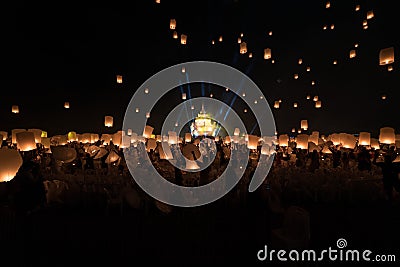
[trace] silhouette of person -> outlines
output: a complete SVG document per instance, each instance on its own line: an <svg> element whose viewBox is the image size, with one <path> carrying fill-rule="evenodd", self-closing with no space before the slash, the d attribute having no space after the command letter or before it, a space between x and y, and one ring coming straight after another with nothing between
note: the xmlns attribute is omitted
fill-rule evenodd
<svg viewBox="0 0 400 267"><path fill-rule="evenodd" d="M384 157L384 161L382 162L377 162L377 157L374 158L373 163L380 167L382 171L382 177L383 185L387 200L392 201L393 199L393 189L396 189L397 192L400 192L400 182L398 176L399 171L400 169L398 164L397 163L393 163L391 154L386 154Z"/></svg>

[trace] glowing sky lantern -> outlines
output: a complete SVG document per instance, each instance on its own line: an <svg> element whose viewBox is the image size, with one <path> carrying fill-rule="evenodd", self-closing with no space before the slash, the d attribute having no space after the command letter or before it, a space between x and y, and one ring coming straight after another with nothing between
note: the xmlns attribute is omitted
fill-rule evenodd
<svg viewBox="0 0 400 267"><path fill-rule="evenodd" d="M234 136L239 136L240 134L240 129L239 128L235 128L234 131Z"/></svg>
<svg viewBox="0 0 400 267"><path fill-rule="evenodd" d="M70 131L69 133L68 131L67 138L69 142L73 142L78 140L77 137L77 133L73 131Z"/></svg>
<svg viewBox="0 0 400 267"><path fill-rule="evenodd" d="M334 24L331 24L330 28L332 31L335 27Z"/></svg>
<svg viewBox="0 0 400 267"><path fill-rule="evenodd" d="M240 37L239 37L237 42L238 42L239 45L242 41Z"/></svg>
<svg viewBox="0 0 400 267"><path fill-rule="evenodd" d="M168 144L169 143L162 141L164 142L160 143L157 147L157 150L160 156L160 159L166 159L168 160L173 159L173 155L171 150Z"/></svg>
<svg viewBox="0 0 400 267"><path fill-rule="evenodd" d="M279 135L279 146L285 147L288 146L289 140L289 136L286 134L283 134Z"/></svg>
<svg viewBox="0 0 400 267"><path fill-rule="evenodd" d="M367 12L367 20L374 18L374 12L371 10Z"/></svg>
<svg viewBox="0 0 400 267"><path fill-rule="evenodd" d="M212 45L216 44L215 43L214 39L213 41L212 39Z"/></svg>
<svg viewBox="0 0 400 267"><path fill-rule="evenodd" d="M330 8L331 4L329 1L327 2L326 2L325 6L327 9Z"/></svg>
<svg viewBox="0 0 400 267"><path fill-rule="evenodd" d="M176 20L174 19L170 19L170 29L175 30L176 28Z"/></svg>
<svg viewBox="0 0 400 267"><path fill-rule="evenodd" d="M246 42L242 42L241 44L240 42L240 54L243 54L247 53L247 46Z"/></svg>
<svg viewBox="0 0 400 267"><path fill-rule="evenodd" d="M388 65L388 69L387 70L389 71L393 71L393 66L392 65Z"/></svg>
<svg viewBox="0 0 400 267"><path fill-rule="evenodd" d="M147 152L150 152L152 149L154 152L157 147L157 143L155 139L151 138L149 138L146 143L146 148Z"/></svg>
<svg viewBox="0 0 400 267"><path fill-rule="evenodd" d="M299 75L298 74L294 74L294 79L298 79L299 77Z"/></svg>
<svg viewBox="0 0 400 267"><path fill-rule="evenodd" d="M312 71L311 70L311 67L307 67L306 70L308 72Z"/></svg>
<svg viewBox="0 0 400 267"><path fill-rule="evenodd" d="M315 108L321 108L322 107L322 103L321 100L317 100L315 103Z"/></svg>
<svg viewBox="0 0 400 267"><path fill-rule="evenodd" d="M334 60L333 63L335 66L337 64L337 60Z"/></svg>
<svg viewBox="0 0 400 267"><path fill-rule="evenodd" d="M303 61L300 57L300 59L298 59L298 63L300 66L303 62Z"/></svg>
<svg viewBox="0 0 400 267"><path fill-rule="evenodd" d="M264 51L264 59L271 59L272 55L272 52L270 48L265 48Z"/></svg>
<svg viewBox="0 0 400 267"><path fill-rule="evenodd" d="M278 109L280 104L280 102L279 101L275 101L274 104L274 108Z"/></svg>
<svg viewBox="0 0 400 267"><path fill-rule="evenodd" d="M319 99L317 95L313 97L313 101L315 102L319 100L317 99Z"/></svg>
<svg viewBox="0 0 400 267"><path fill-rule="evenodd" d="M359 11L360 9L360 5L356 5L355 7L355 11Z"/></svg>
<svg viewBox="0 0 400 267"><path fill-rule="evenodd" d="M41 138L41 144L42 144L44 148L49 149L51 144L51 139L46 137L42 137L44 138Z"/></svg>
<svg viewBox="0 0 400 267"><path fill-rule="evenodd" d="M394 128L390 127L384 127L380 129L379 140L380 143L385 144L394 144L395 142L395 132Z"/></svg>
<svg viewBox="0 0 400 267"><path fill-rule="evenodd" d="M105 116L104 119L104 123L105 127L113 127L113 117L111 116Z"/></svg>
<svg viewBox="0 0 400 267"><path fill-rule="evenodd" d="M18 151L14 149L10 149L6 147L4 147L0 149L0 182L5 182L9 181L13 179L17 173L23 162L22 156L21 155Z"/></svg>
<svg viewBox="0 0 400 267"><path fill-rule="evenodd" d="M351 58L355 58L356 56L356 50L350 50L349 58L350 57Z"/></svg>
<svg viewBox="0 0 400 267"><path fill-rule="evenodd" d="M311 135L309 136L308 141L309 142L311 142L317 145L318 145L319 141L319 132L317 131L313 131Z"/></svg>
<svg viewBox="0 0 400 267"><path fill-rule="evenodd" d="M12 129L11 131L12 139L12 143L15 144L17 143L16 138L16 134L20 132L24 132L27 130L25 129Z"/></svg>
<svg viewBox="0 0 400 267"><path fill-rule="evenodd" d="M300 128L304 130L307 130L308 128L308 121L306 120L301 120L300 124Z"/></svg>
<svg viewBox="0 0 400 267"><path fill-rule="evenodd" d="M111 164L118 161L120 158L120 156L113 150L112 150L107 157L105 162L108 164Z"/></svg>
<svg viewBox="0 0 400 267"><path fill-rule="evenodd" d="M147 124L144 128L143 132L143 136L146 138L150 138L153 132L154 128L148 125Z"/></svg>
<svg viewBox="0 0 400 267"><path fill-rule="evenodd" d="M382 95L381 98L382 100L386 100L387 98L387 96L386 95Z"/></svg>
<svg viewBox="0 0 400 267"><path fill-rule="evenodd" d="M311 98L310 94L309 96L308 94L306 97L307 100L310 100Z"/></svg>
<svg viewBox="0 0 400 267"><path fill-rule="evenodd" d="M311 81L311 85L313 86L317 83L315 81Z"/></svg>
<svg viewBox="0 0 400 267"><path fill-rule="evenodd" d="M186 100L186 93L182 93L182 100Z"/></svg>
<svg viewBox="0 0 400 267"><path fill-rule="evenodd" d="M65 102L64 104L64 108L67 109L71 108L70 107L70 103L69 102Z"/></svg>
<svg viewBox="0 0 400 267"><path fill-rule="evenodd" d="M308 149L308 142L309 136L306 134L299 134L298 136L297 134L296 141L296 147L300 149Z"/></svg>
<svg viewBox="0 0 400 267"><path fill-rule="evenodd" d="M394 63L394 47L388 47L390 48L385 48L380 50L379 55L379 59L380 65L385 65Z"/></svg>
<svg viewBox="0 0 400 267"><path fill-rule="evenodd" d="M118 75L116 76L117 82L117 83L121 84L123 81L122 75Z"/></svg>
<svg viewBox="0 0 400 267"><path fill-rule="evenodd" d="M173 34L173 39L178 39L178 35L177 31L174 31Z"/></svg>
<svg viewBox="0 0 400 267"><path fill-rule="evenodd" d="M103 140L103 144L108 144L106 145L110 144L110 142L112 139L112 135L110 134L102 134L101 137L102 142Z"/></svg>
<svg viewBox="0 0 400 267"><path fill-rule="evenodd" d="M380 147L378 139L372 138L371 137L370 143L370 147L374 149L380 149Z"/></svg>
<svg viewBox="0 0 400 267"><path fill-rule="evenodd" d="M273 32L271 31L269 31L268 35L269 33L269 36L272 36Z"/></svg>
<svg viewBox="0 0 400 267"><path fill-rule="evenodd" d="M187 35L183 34L181 34L181 44L186 45L187 41Z"/></svg>
<svg viewBox="0 0 400 267"><path fill-rule="evenodd" d="M154 1L158 4L160 4L161 0L156 0Z"/></svg>
<svg viewBox="0 0 400 267"><path fill-rule="evenodd" d="M168 131L168 142L171 146L172 145L178 144L178 138L177 133L172 131Z"/></svg>
<svg viewBox="0 0 400 267"><path fill-rule="evenodd" d="M294 133L296 132L296 129L294 128L292 128L291 132Z"/></svg>
<svg viewBox="0 0 400 267"><path fill-rule="evenodd" d="M1 140L7 140L8 134L8 132L6 131L0 131L0 135L2 136L2 139L0 139Z"/></svg>
<svg viewBox="0 0 400 267"><path fill-rule="evenodd" d="M150 118L150 112L147 112L146 114L146 118Z"/></svg>
<svg viewBox="0 0 400 267"><path fill-rule="evenodd" d="M120 146L122 142L122 131L117 131L117 132L113 134L112 139L113 144L117 146Z"/></svg>
<svg viewBox="0 0 400 267"><path fill-rule="evenodd" d="M42 133L43 131L40 129L29 129L26 131L32 132L34 134L35 142L37 143L41 143Z"/></svg>
<svg viewBox="0 0 400 267"><path fill-rule="evenodd" d="M13 105L12 108L12 113L16 113L15 114L19 113L19 106L17 105Z"/></svg>
<svg viewBox="0 0 400 267"><path fill-rule="evenodd" d="M218 42L222 42L223 41L223 37L221 35L218 40L220 41Z"/></svg>
<svg viewBox="0 0 400 267"><path fill-rule="evenodd" d="M296 101L293 105L294 108L297 108L298 107L298 103Z"/></svg>
<svg viewBox="0 0 400 267"><path fill-rule="evenodd" d="M323 28L323 30L326 30L327 29L327 25L324 25Z"/></svg>
<svg viewBox="0 0 400 267"><path fill-rule="evenodd" d="M37 148L35 140L35 137L33 132L23 131L25 132L20 132L16 134L17 148L21 151L28 151L33 150Z"/></svg>
<svg viewBox="0 0 400 267"><path fill-rule="evenodd" d="M258 136L252 135L248 135L248 141L247 145L248 149L257 149L259 138Z"/></svg>
<svg viewBox="0 0 400 267"><path fill-rule="evenodd" d="M191 133L185 133L185 142L187 143L191 142L192 138L192 137Z"/></svg>
<svg viewBox="0 0 400 267"><path fill-rule="evenodd" d="M366 146L370 146L371 136L372 135L368 132L360 132L359 135L359 139L358 141L359 145Z"/></svg>

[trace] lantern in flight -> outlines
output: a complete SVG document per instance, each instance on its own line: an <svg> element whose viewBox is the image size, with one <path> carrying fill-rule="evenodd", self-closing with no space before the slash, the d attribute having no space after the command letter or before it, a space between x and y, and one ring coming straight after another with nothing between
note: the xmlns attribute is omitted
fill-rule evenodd
<svg viewBox="0 0 400 267"><path fill-rule="evenodd" d="M117 83L121 84L122 82L122 75L117 75Z"/></svg>
<svg viewBox="0 0 400 267"><path fill-rule="evenodd" d="M368 11L367 14L367 20L372 19L374 16L374 14L372 10L370 11Z"/></svg>
<svg viewBox="0 0 400 267"><path fill-rule="evenodd" d="M270 59L272 57L271 50L270 48L266 48L265 50L264 48L264 59Z"/></svg>
<svg viewBox="0 0 400 267"><path fill-rule="evenodd" d="M176 20L174 19L170 19L170 29L175 30L176 28Z"/></svg>
<svg viewBox="0 0 400 267"><path fill-rule="evenodd" d="M113 127L113 117L111 116L105 116L104 123L105 127Z"/></svg>
<svg viewBox="0 0 400 267"><path fill-rule="evenodd" d="M0 149L0 182L5 182L9 181L13 179L17 173L23 162L22 156L21 155L18 151L14 149L10 149L6 147L4 147Z"/></svg>
<svg viewBox="0 0 400 267"><path fill-rule="evenodd" d="M246 42L242 42L241 44L240 42L240 54L243 54L247 53L247 46Z"/></svg>
<svg viewBox="0 0 400 267"><path fill-rule="evenodd" d="M394 48L392 47L388 47L390 48L385 48L380 50L379 55L379 59L380 65L385 65L394 63Z"/></svg>
<svg viewBox="0 0 400 267"><path fill-rule="evenodd" d="M17 105L13 105L12 108L12 113L16 113L15 114L19 113L19 106Z"/></svg>
<svg viewBox="0 0 400 267"><path fill-rule="evenodd" d="M395 132L394 128L388 127L384 127L380 129L379 140L380 143L385 144L394 144L395 142Z"/></svg>
<svg viewBox="0 0 400 267"><path fill-rule="evenodd" d="M71 108L70 107L70 103L69 102L65 102L64 104L64 108L67 109Z"/></svg>
<svg viewBox="0 0 400 267"><path fill-rule="evenodd" d="M306 120L301 120L300 127L301 129L306 130L308 129L308 121Z"/></svg>
<svg viewBox="0 0 400 267"><path fill-rule="evenodd" d="M351 58L355 58L356 56L356 50L351 50L349 56Z"/></svg>
<svg viewBox="0 0 400 267"><path fill-rule="evenodd" d="M187 41L187 35L183 34L181 34L181 44L186 45Z"/></svg>

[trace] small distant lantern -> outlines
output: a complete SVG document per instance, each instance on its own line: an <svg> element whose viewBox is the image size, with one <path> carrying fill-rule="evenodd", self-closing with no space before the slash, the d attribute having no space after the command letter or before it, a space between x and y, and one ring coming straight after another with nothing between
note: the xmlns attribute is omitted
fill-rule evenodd
<svg viewBox="0 0 400 267"><path fill-rule="evenodd" d="M309 96L308 94L306 97L307 100L310 100L311 98L310 94Z"/></svg>
<svg viewBox="0 0 400 267"><path fill-rule="evenodd" d="M298 103L296 101L293 105L294 108L297 108L298 107Z"/></svg>
<svg viewBox="0 0 400 267"><path fill-rule="evenodd" d="M351 58L355 58L356 56L356 50L351 50L350 53L349 57Z"/></svg>
<svg viewBox="0 0 400 267"><path fill-rule="evenodd" d="M370 146L371 134L368 132L360 132L359 137L359 145L366 146Z"/></svg>
<svg viewBox="0 0 400 267"><path fill-rule="evenodd" d="M212 43L213 46L215 43L215 41L213 39L211 43Z"/></svg>
<svg viewBox="0 0 400 267"><path fill-rule="evenodd" d="M146 118L150 118L150 112L147 112L146 114Z"/></svg>
<svg viewBox="0 0 400 267"><path fill-rule="evenodd" d="M337 64L337 60L334 60L333 63L335 66Z"/></svg>
<svg viewBox="0 0 400 267"><path fill-rule="evenodd" d="M174 31L173 34L173 39L178 39L178 35L177 31Z"/></svg>
<svg viewBox="0 0 400 267"><path fill-rule="evenodd" d="M240 54L243 54L247 53L247 46L246 42L242 42L241 44L240 42Z"/></svg>
<svg viewBox="0 0 400 267"><path fill-rule="evenodd" d="M186 45L187 41L187 35L183 34L181 34L181 44Z"/></svg>
<svg viewBox="0 0 400 267"><path fill-rule="evenodd" d="M388 71L391 72L389 71L393 71L393 66L391 65L388 66Z"/></svg>
<svg viewBox="0 0 400 267"><path fill-rule="evenodd" d="M362 29L367 30L368 29L368 25L366 25L362 27L364 28Z"/></svg>
<svg viewBox="0 0 400 267"><path fill-rule="evenodd" d="M311 84L312 85L314 86L315 85L315 81L312 81Z"/></svg>
<svg viewBox="0 0 400 267"><path fill-rule="evenodd" d="M19 112L19 106L17 105L13 105L12 108L12 113L18 114Z"/></svg>
<svg viewBox="0 0 400 267"><path fill-rule="evenodd" d="M235 128L234 131L234 136L239 136L240 134L240 129L239 128Z"/></svg>
<svg viewBox="0 0 400 267"><path fill-rule="evenodd" d="M186 93L182 93L182 100L186 100Z"/></svg>
<svg viewBox="0 0 400 267"><path fill-rule="evenodd" d="M382 95L381 98L382 100L386 100L387 96L386 98L386 95Z"/></svg>
<svg viewBox="0 0 400 267"><path fill-rule="evenodd" d="M249 53L249 58L252 58L252 53Z"/></svg>
<svg viewBox="0 0 400 267"><path fill-rule="evenodd" d="M132 129L127 129L127 135L130 136L131 136L133 132Z"/></svg>
<svg viewBox="0 0 400 267"><path fill-rule="evenodd" d="M65 102L64 104L64 108L67 109L71 108L70 107L70 103L69 102Z"/></svg>
<svg viewBox="0 0 400 267"><path fill-rule="evenodd" d="M322 104L321 100L317 100L315 103L315 108L321 108Z"/></svg>
<svg viewBox="0 0 400 267"><path fill-rule="evenodd" d="M326 30L327 29L327 25L324 25L323 28L323 30Z"/></svg>
<svg viewBox="0 0 400 267"><path fill-rule="evenodd" d="M274 108L278 109L280 104L280 102L279 101L275 101L274 104Z"/></svg>
<svg viewBox="0 0 400 267"><path fill-rule="evenodd" d="M154 1L158 4L160 4L160 1L162 0L156 0Z"/></svg>
<svg viewBox="0 0 400 267"><path fill-rule="evenodd" d="M294 133L296 132L296 129L294 128L292 128L291 132Z"/></svg>
<svg viewBox="0 0 400 267"><path fill-rule="evenodd" d="M354 46L356 48L360 45L357 43L355 43Z"/></svg>
<svg viewBox="0 0 400 267"><path fill-rule="evenodd" d="M355 11L359 11L360 9L360 5L356 5L355 7Z"/></svg>
<svg viewBox="0 0 400 267"><path fill-rule="evenodd" d="M269 36L272 36L273 32L271 30L269 33Z"/></svg>
<svg viewBox="0 0 400 267"><path fill-rule="evenodd" d="M239 45L242 41L240 37L239 37L237 42L238 42Z"/></svg>
<svg viewBox="0 0 400 267"><path fill-rule="evenodd" d="M331 5L329 1L325 3L327 4L325 6L326 8L330 8Z"/></svg>
<svg viewBox="0 0 400 267"><path fill-rule="evenodd" d="M318 96L316 96L318 95L314 96L313 100L314 102L318 101Z"/></svg>
<svg viewBox="0 0 400 267"><path fill-rule="evenodd" d="M139 108L135 108L135 112L138 113L140 112L140 109Z"/></svg>
<svg viewBox="0 0 400 267"><path fill-rule="evenodd" d="M298 59L298 63L300 66L303 62L303 61L300 57L300 59Z"/></svg>
<svg viewBox="0 0 400 267"><path fill-rule="evenodd" d="M182 73L185 73L186 71L185 67L182 67L181 70Z"/></svg>
<svg viewBox="0 0 400 267"><path fill-rule="evenodd" d="M331 24L330 28L332 31L335 27L334 24Z"/></svg>
<svg viewBox="0 0 400 267"><path fill-rule="evenodd" d="M390 48L381 49L379 53L379 59L380 65L385 65L394 63L394 48L392 47L388 47Z"/></svg>
<svg viewBox="0 0 400 267"><path fill-rule="evenodd" d="M272 53L270 52L272 52L270 48L266 48L265 50L264 48L264 59L270 59L272 57Z"/></svg>
<svg viewBox="0 0 400 267"><path fill-rule="evenodd" d="M274 64L275 62L275 60L272 60L271 63Z"/></svg>
<svg viewBox="0 0 400 267"><path fill-rule="evenodd" d="M308 128L308 121L306 120L301 120L300 124L300 128L304 130L307 130Z"/></svg>
<svg viewBox="0 0 400 267"><path fill-rule="evenodd" d="M367 20L363 20L362 26L367 26L368 24Z"/></svg>
<svg viewBox="0 0 400 267"><path fill-rule="evenodd" d="M306 70L308 72L312 71L311 70L311 67L307 67Z"/></svg>
<svg viewBox="0 0 400 267"><path fill-rule="evenodd" d="M244 113L247 113L247 109L244 109Z"/></svg>
<svg viewBox="0 0 400 267"><path fill-rule="evenodd" d="M298 132L299 135L302 131L301 129L298 129L297 133Z"/></svg>
<svg viewBox="0 0 400 267"><path fill-rule="evenodd" d="M113 127L113 117L111 116L105 116L104 123L105 127Z"/></svg>
<svg viewBox="0 0 400 267"><path fill-rule="evenodd" d="M221 35L219 38L219 42L222 42L223 41L223 37Z"/></svg>
<svg viewBox="0 0 400 267"><path fill-rule="evenodd" d="M298 79L299 77L299 75L298 74L294 74L294 79Z"/></svg>
<svg viewBox="0 0 400 267"><path fill-rule="evenodd" d="M371 11L368 11L367 14L367 20L372 19L374 17L374 13L371 9Z"/></svg>
<svg viewBox="0 0 400 267"><path fill-rule="evenodd" d="M117 83L121 84L123 81L122 75L117 75Z"/></svg>
<svg viewBox="0 0 400 267"><path fill-rule="evenodd" d="M175 30L176 28L176 20L174 19L170 19L170 29Z"/></svg>
<svg viewBox="0 0 400 267"><path fill-rule="evenodd" d="M380 129L379 142L383 144L394 144L395 142L395 132L394 128L388 127L384 127Z"/></svg>

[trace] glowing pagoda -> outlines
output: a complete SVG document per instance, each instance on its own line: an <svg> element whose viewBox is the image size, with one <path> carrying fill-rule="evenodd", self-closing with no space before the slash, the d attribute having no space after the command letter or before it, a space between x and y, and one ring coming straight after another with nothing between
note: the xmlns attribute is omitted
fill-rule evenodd
<svg viewBox="0 0 400 267"><path fill-rule="evenodd" d="M210 114L206 113L204 109L204 105L202 105L202 109L198 115L191 124L190 126L191 134L196 137L199 136L210 136L215 137L218 133L220 129L220 127L218 123L214 120Z"/></svg>

